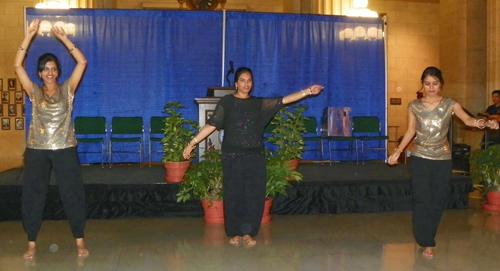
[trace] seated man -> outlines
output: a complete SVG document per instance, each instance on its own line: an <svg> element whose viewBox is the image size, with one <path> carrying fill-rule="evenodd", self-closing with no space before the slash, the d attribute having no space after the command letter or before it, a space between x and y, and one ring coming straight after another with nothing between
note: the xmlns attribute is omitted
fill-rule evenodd
<svg viewBox="0 0 500 271"><path fill-rule="evenodd" d="M485 120L495 120L500 121L500 90L495 90L491 93L492 97L493 105L491 105L487 108L485 113L481 114ZM500 134L499 130L493 130L489 129L486 131L487 135L487 144L489 145L496 144L500 144Z"/></svg>

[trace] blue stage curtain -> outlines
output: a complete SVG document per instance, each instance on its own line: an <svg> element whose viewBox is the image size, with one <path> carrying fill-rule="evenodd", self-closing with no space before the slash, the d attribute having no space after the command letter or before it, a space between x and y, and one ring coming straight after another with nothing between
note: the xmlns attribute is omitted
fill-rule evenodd
<svg viewBox="0 0 500 271"><path fill-rule="evenodd" d="M221 85L223 20L223 12L121 10L39 10L27 8L27 23L36 18L54 24L59 21L74 24L77 30L70 37L86 56L88 61L87 70L76 94L74 116L105 116L109 125L113 116L140 116L144 119L146 135L150 116L161 116L164 105L170 101L179 101L187 107L182 112L186 118L198 120L198 109L194 102L194 98L205 97L207 87ZM371 115L379 116L385 128L385 64L383 39L371 38L366 34L347 38L341 38L346 28L354 29L359 26L366 32L369 27L382 31L382 21L378 19L365 19L328 16L227 12L226 43L226 62L233 61L235 67L246 66L254 70L255 82L254 96L284 96L303 89L312 84L321 84L326 88L319 98L309 98L301 103L310 107L306 114L321 119L322 110L327 107L352 107L352 116ZM45 31L43 36L37 36L30 48L26 61L27 72L34 81L37 77L36 64L39 55L50 51L59 57L63 70L60 83L68 78L74 66L74 61L63 45ZM100 163L100 156L82 157L82 163ZM117 163L138 159L124 155L112 159ZM27 126L31 120L29 101L26 108ZM304 160L318 159L318 155L305 153ZM226 63L224 74L230 68ZM159 161L159 154L153 161Z"/></svg>
<svg viewBox="0 0 500 271"><path fill-rule="evenodd" d="M308 98L300 103L309 107L305 114L309 116L315 116L320 122L323 109L327 107L351 107L353 116L378 116L382 122L382 127L385 127L385 63L383 39L367 35L368 29L377 34L382 32L382 19L366 19L330 16L250 13L227 13L227 33L226 58L234 62L234 66L249 66L254 72L254 96L284 96L308 87L311 83L326 86L323 92L318 98ZM319 154L307 151L304 155L305 160L317 160ZM354 31L358 27L358 36L341 36L346 29ZM314 141L307 144L316 144Z"/></svg>

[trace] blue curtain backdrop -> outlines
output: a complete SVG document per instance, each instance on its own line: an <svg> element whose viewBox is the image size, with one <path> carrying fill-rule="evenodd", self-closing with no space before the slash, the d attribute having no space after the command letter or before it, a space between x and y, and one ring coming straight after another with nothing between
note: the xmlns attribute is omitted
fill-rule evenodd
<svg viewBox="0 0 500 271"><path fill-rule="evenodd" d="M179 101L187 107L181 112L189 119L197 120L198 112L194 99L205 96L208 86L220 86L223 48L223 12L121 10L47 10L27 9L27 23L36 18L51 24L61 22L74 25L76 30L68 35L87 57L88 67L75 98L74 116L103 116L107 118L109 128L113 116L140 116L144 118L146 139L150 116L161 116L164 105L170 101ZM301 90L312 84L321 84L326 88L318 98L309 98L300 103L309 107L306 115L315 116L320 123L323 109L327 107L351 107L353 116L374 115L380 117L385 134L385 70L384 43L380 36L383 27L381 19L366 19L328 16L227 12L226 43L226 62L233 61L235 68L246 65L254 71L254 95L263 97L282 96ZM59 58L63 69L60 82L68 78L74 66L74 60L64 47L46 30L33 41L26 60L27 71L31 78L37 78L36 67L37 57L46 52L55 53ZM90 155L82 157L82 163L100 163L100 156ZM114 162L128 162L137 158L126 155L113 157ZM305 153L304 160L320 159L316 153ZM27 126L30 119L30 102L26 107ZM157 162L162 158L158 154L153 160Z"/></svg>

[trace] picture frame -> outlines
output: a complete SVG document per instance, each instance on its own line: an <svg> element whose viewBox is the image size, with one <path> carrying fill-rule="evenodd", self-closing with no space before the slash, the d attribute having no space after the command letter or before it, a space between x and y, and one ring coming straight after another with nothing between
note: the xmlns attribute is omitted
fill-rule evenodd
<svg viewBox="0 0 500 271"><path fill-rule="evenodd" d="M17 79L15 78L8 78L8 90L16 90L17 88Z"/></svg>
<svg viewBox="0 0 500 271"><path fill-rule="evenodd" d="M17 108L16 104L9 104L8 107L8 116L17 116Z"/></svg>
<svg viewBox="0 0 500 271"><path fill-rule="evenodd" d="M24 119L22 118L15 118L15 130L24 130Z"/></svg>
<svg viewBox="0 0 500 271"><path fill-rule="evenodd" d="M15 94L15 103L23 103L24 99L24 93L21 91L16 91Z"/></svg>
<svg viewBox="0 0 500 271"><path fill-rule="evenodd" d="M25 104L21 105L22 116L25 116L25 105L23 105Z"/></svg>
<svg viewBox="0 0 500 271"><path fill-rule="evenodd" d="M4 79L0 78L0 91L3 91L3 80Z"/></svg>
<svg viewBox="0 0 500 271"><path fill-rule="evenodd" d="M4 104L9 104L10 102L10 93L6 91L2 91L1 94L1 103Z"/></svg>
<svg viewBox="0 0 500 271"><path fill-rule="evenodd" d="M3 118L1 119L2 125L2 130L10 130L10 118Z"/></svg>
<svg viewBox="0 0 500 271"><path fill-rule="evenodd" d="M0 104L0 117L3 117L3 104Z"/></svg>

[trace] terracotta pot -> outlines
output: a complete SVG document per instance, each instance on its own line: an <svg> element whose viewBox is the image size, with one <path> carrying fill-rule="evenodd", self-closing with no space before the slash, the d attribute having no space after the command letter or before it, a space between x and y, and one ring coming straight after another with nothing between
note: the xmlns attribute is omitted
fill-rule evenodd
<svg viewBox="0 0 500 271"><path fill-rule="evenodd" d="M267 199L266 199L264 207L263 218L262 216L261 224L266 224L270 223L272 216L270 213L271 206L272 206L273 199L271 198Z"/></svg>
<svg viewBox="0 0 500 271"><path fill-rule="evenodd" d="M191 161L186 161L184 162L168 162L164 164L164 165L166 172L165 181L168 183L179 183L184 181L184 175L190 166L191 165Z"/></svg>
<svg viewBox="0 0 500 271"><path fill-rule="evenodd" d="M202 199L201 203L204 210L204 219L206 223L215 224L224 224L224 220L223 201L209 202L211 201L203 201Z"/></svg>
<svg viewBox="0 0 500 271"><path fill-rule="evenodd" d="M496 205L500 206L500 192L487 192L486 195L487 204L490 205Z"/></svg>
<svg viewBox="0 0 500 271"><path fill-rule="evenodd" d="M300 161L300 159L293 159L295 160L291 160L289 161L290 167L289 166L290 170L290 171L295 172L296 172ZM295 181L295 179L291 178L287 178L287 181Z"/></svg>

